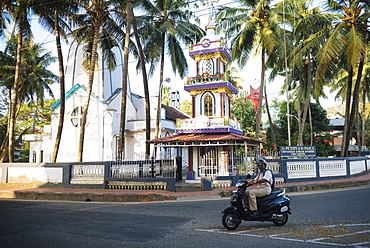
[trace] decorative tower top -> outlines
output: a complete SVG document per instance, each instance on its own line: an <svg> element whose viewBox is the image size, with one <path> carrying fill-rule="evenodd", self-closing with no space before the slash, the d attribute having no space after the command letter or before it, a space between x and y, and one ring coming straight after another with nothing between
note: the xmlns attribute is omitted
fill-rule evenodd
<svg viewBox="0 0 370 248"><path fill-rule="evenodd" d="M209 19L206 28L206 35L200 40L200 44L191 45L189 53L190 57L195 60L195 69L196 75L188 78L184 89L190 93L192 97L192 118L188 119L178 120L177 124L176 133L216 133L233 132L238 134L242 134L239 122L230 118L230 102L232 95L238 93L236 84L228 74L226 64L233 59L230 54L225 41L217 37L215 33L216 26L213 20L212 7L212 3L218 0L208 0L209 12Z"/></svg>

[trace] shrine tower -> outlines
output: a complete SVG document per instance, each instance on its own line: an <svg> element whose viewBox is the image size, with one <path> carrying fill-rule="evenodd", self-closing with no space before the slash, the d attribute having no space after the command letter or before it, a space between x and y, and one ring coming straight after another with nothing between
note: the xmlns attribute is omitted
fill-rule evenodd
<svg viewBox="0 0 370 248"><path fill-rule="evenodd" d="M194 44L190 46L189 56L194 60L195 71L194 75L189 75L184 88L192 96L192 114L191 118L181 119L176 119L176 126L175 135L154 139L147 142L155 145L155 151L159 148L165 148L167 152L176 152L178 157L182 156L182 172L186 169L186 178L189 180L198 180L204 177L212 177L216 179L219 177L228 177L237 176L241 173L246 173L246 168L238 168L235 164L237 154L236 150L237 146L243 146L247 158L247 146L256 147L260 145L261 141L243 136L243 132L240 128L240 123L235 119L231 119L231 101L233 94L237 94L238 90L236 84L228 74L227 65L232 59L224 39L216 36L215 32L216 26L213 21L212 4L215 0L208 0L210 14L208 23L205 27L206 35L200 40L199 44Z"/></svg>
<svg viewBox="0 0 370 248"><path fill-rule="evenodd" d="M227 63L232 60L230 53L223 38L219 39L215 34L215 24L211 20L206 27L206 35L201 39L199 44L191 45L189 54L191 58L195 60L195 75L188 78L184 89L190 93L192 97L192 118L188 119L178 120L176 133L197 133L230 132L242 134L238 121L230 118L231 111L230 102L232 95L238 93L236 84L228 74L227 69Z"/></svg>

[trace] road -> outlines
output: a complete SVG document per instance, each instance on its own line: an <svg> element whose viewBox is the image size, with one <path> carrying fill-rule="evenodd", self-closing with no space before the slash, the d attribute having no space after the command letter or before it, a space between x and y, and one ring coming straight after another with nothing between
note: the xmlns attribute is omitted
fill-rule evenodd
<svg viewBox="0 0 370 248"><path fill-rule="evenodd" d="M269 222L243 222L237 230L231 231L224 229L221 223L221 210L228 205L229 199L200 201L157 202L141 203L107 203L5 200L0 200L0 247L4 248L13 247L120 247L272 247L339 247L343 246L370 247L370 185L366 187L296 194L290 194L293 200L291 204L292 214L287 224L282 227L278 227Z"/></svg>

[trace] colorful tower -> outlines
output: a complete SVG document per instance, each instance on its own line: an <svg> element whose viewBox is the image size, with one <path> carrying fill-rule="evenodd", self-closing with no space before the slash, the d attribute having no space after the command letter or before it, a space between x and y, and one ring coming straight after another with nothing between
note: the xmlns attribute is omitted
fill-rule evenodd
<svg viewBox="0 0 370 248"><path fill-rule="evenodd" d="M176 135L146 141L153 144L157 147L175 148L178 155L182 157L182 169L185 164L187 173L186 178L189 180L197 180L204 177L221 178L236 176L241 172L236 165L237 146L243 146L246 155L247 151L247 146L258 147L261 141L243 136L243 132L238 121L230 117L231 113L231 99L233 95L239 93L236 84L228 74L227 67L227 63L232 60L231 56L224 40L215 36L215 30L216 26L212 20L211 6L214 0L208 0L209 9L210 9L209 21L205 29L207 34L201 39L199 44L192 45L189 52L189 56L195 60L195 74L188 78L185 84L184 89L189 92L192 98L192 114L191 118L176 120ZM243 160L242 164L246 162Z"/></svg>
<svg viewBox="0 0 370 248"><path fill-rule="evenodd" d="M224 40L218 38L215 34L215 24L211 21L206 27L206 35L201 39L200 44L196 44L191 46L189 54L195 61L195 75L193 77L189 77L184 89L190 93L192 97L192 118L188 119L178 120L176 133L180 134L187 133L211 133L230 132L242 134L238 121L230 118L231 111L230 102L232 95L238 93L235 83L228 74L227 69L227 62L232 60L231 56Z"/></svg>

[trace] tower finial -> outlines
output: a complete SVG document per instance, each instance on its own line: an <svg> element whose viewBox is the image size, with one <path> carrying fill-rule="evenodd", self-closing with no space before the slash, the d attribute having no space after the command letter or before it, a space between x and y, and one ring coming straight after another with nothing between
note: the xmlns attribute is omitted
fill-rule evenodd
<svg viewBox="0 0 370 248"><path fill-rule="evenodd" d="M215 29L215 25L214 21L215 11L213 4L214 3L218 2L218 0L207 0L208 10L209 13L208 22L205 28L206 30L210 28L211 28Z"/></svg>

